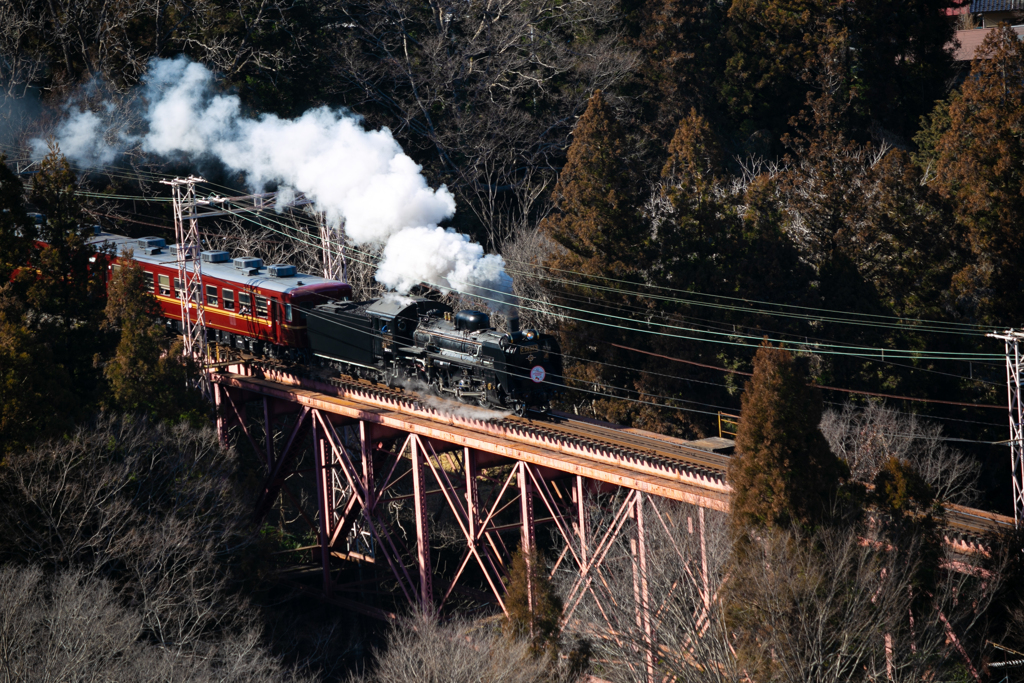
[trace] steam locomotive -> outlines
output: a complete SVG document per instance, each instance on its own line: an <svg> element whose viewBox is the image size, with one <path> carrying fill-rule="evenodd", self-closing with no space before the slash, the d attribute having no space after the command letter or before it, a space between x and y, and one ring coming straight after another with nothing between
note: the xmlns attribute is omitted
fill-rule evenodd
<svg viewBox="0 0 1024 683"><path fill-rule="evenodd" d="M517 317L510 317L510 332L503 333L491 328L488 315L477 311L453 312L450 307L427 298L412 298L388 295L382 298L364 302L334 301L316 306L306 314L310 347L317 362L347 373L413 388L428 387L437 394L487 407L512 410L520 415L529 408L545 408L562 384L561 356L557 342L553 337L533 330L519 330Z"/></svg>
<svg viewBox="0 0 1024 683"><path fill-rule="evenodd" d="M208 340L258 357L275 358L332 370L394 386L428 390L460 401L521 414L528 409L544 409L563 386L560 349L554 337L532 330L518 330L518 317L511 317L508 333L491 328L488 315L477 311L454 311L449 306L425 297L413 298L393 295L362 302L351 301L351 287L345 283L296 272L295 266L282 264L264 265L259 258L231 258L227 251L204 251L199 254L204 314ZM96 249L99 263L106 263L109 278L130 257L147 273L146 289L156 298L166 325L177 334L182 332L181 300L182 288L177 269L177 248L156 237L130 238L97 230L88 242Z"/></svg>

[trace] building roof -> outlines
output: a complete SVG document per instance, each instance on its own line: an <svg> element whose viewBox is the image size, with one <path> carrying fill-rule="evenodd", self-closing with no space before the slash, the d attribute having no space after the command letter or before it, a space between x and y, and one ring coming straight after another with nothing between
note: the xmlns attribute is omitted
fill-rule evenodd
<svg viewBox="0 0 1024 683"><path fill-rule="evenodd" d="M976 51L987 36L996 29L992 28L962 30L956 31L956 40L957 44L954 54L955 61L970 61L974 59ZM1019 37L1024 36L1024 26L1015 26L1011 28L1016 32Z"/></svg>
<svg viewBox="0 0 1024 683"><path fill-rule="evenodd" d="M972 0L970 3L970 13L1007 12L1024 10L1024 0Z"/></svg>

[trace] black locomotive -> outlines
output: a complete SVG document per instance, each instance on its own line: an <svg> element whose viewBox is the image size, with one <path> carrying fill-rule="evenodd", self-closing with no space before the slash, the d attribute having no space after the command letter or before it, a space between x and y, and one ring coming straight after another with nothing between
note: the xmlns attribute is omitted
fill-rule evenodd
<svg viewBox="0 0 1024 683"><path fill-rule="evenodd" d="M518 330L518 318L511 318L509 333L500 332L491 327L489 317L478 311L453 312L447 305L425 298L390 296L362 302L332 301L305 310L310 349L316 363L354 376L410 388L428 388L440 395L491 408L510 410L522 415L527 409L544 409L563 385L560 349L554 337L531 330Z"/></svg>

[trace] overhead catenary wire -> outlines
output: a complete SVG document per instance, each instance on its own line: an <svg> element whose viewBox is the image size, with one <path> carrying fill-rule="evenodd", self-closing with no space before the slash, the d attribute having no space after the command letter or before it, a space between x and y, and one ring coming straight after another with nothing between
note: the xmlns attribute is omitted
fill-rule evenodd
<svg viewBox="0 0 1024 683"><path fill-rule="evenodd" d="M1005 410L1006 406L1001 406L989 404L978 404L905 396L835 387L813 383L809 383L808 386L823 389L862 395L912 401L968 407ZM733 374L752 376L753 373L727 368L705 364L655 353L617 344L611 343L610 346L679 363L689 364Z"/></svg>
<svg viewBox="0 0 1024 683"><path fill-rule="evenodd" d="M137 201L153 201L166 202L171 200L169 198L151 197L134 197L123 195L108 195L96 193L82 193L85 194L93 194L98 199L115 199ZM907 351L915 355L906 356L909 358L924 360L964 360L963 354L942 356L926 356L920 352L912 351ZM747 313L758 313L776 316L780 314L776 311L771 311L767 312L759 311L753 311L744 307L731 307L735 310L741 310ZM679 292L683 292L692 296L711 296L697 293L651 285L650 287L663 290ZM696 333L714 334L714 331L699 330L687 327L675 326L675 327ZM852 347L844 345L834 345L840 348L856 348L863 351L877 351L870 347ZM609 318L636 323L635 319L609 315ZM985 354L968 354L968 360L972 359L979 360L987 356ZM924 330L920 327L903 327L899 328L917 332L924 331L933 331L931 330ZM602 324L597 321L588 320L570 316L570 319L582 322L589 322L595 324ZM639 284L610 278L599 277L598 279L626 283L634 285ZM729 300L747 302L753 301L734 297L718 297ZM767 302L755 302L753 303L767 304L771 306L793 307L786 304L774 304ZM671 300L680 301L684 303L693 303L689 300L673 299L666 297L661 297L662 300L670 301ZM718 340L700 339L695 339L699 341L714 343L722 343ZM815 348L813 352L824 353L836 353L831 351ZM607 291L613 291L619 293L623 293L622 289L614 288L603 288ZM911 319L904 319L888 315L888 319L895 320L913 320ZM805 310L828 310L826 309L815 309L808 307L794 307ZM856 315L874 317L887 317L885 316L877 316L873 314L854 314ZM579 282L563 280L560 281L567 282L575 286L579 286ZM286 237L294 238L294 236L283 233L279 231L273 231ZM357 249L350 249L349 258L352 251L366 255L365 253ZM848 320L837 320L833 322L837 322L857 324ZM479 297L487 301L495 301L495 298ZM648 330L638 330L635 329L631 331L653 333ZM556 270L560 272L573 272L544 267L549 270ZM899 353L899 350L884 350L890 353ZM842 391L854 391L852 390L844 390L839 388L829 387L830 389L834 389ZM258 224L267 227L262 221L252 221ZM734 346L745 346L750 347L751 345L738 344L733 343ZM358 259L353 259L359 262L374 265L366 261L361 261ZM809 316L802 316L806 319L820 319ZM150 174L152 178L160 177L159 174ZM578 312L581 310L571 307L565 307ZM823 346L827 346L827 344L815 344L814 347ZM165 226L158 226L150 224L153 227L163 228ZM629 330L630 328L619 326L622 329ZM919 400L909 397L904 397L910 400ZM539 310L535 308L527 308L527 310ZM892 362L888 359L884 359L883 362ZM619 388L617 389L628 391L636 391ZM925 370L922 368L911 368L917 370ZM964 405L973 406L976 404L961 404ZM539 303L535 300L529 300L534 303ZM852 354L835 354L838 355L854 355ZM993 358L995 354L987 354ZM958 403L952 402L946 402L956 405ZM936 330L944 332L949 330ZM881 359L875 359L872 355L871 359L879 360ZM312 245L312 242L307 241L307 243ZM854 392L857 393L868 393L866 392ZM575 275L581 275L577 273L572 273ZM735 336L733 333L728 336ZM745 336L749 339L753 337ZM662 326L665 327L674 327L672 326Z"/></svg>
<svg viewBox="0 0 1024 683"><path fill-rule="evenodd" d="M536 264L528 264L536 268L622 284L684 294L690 297L703 297L778 308L789 308L817 313L814 315L807 313L794 314L775 310L761 311L745 306L715 304L690 298L682 298L625 290L620 287L600 286L562 278L555 278L507 268L508 272L594 290L622 294L631 294L654 300L678 303L767 315L775 317L789 317L804 320L856 325L864 325L917 332L951 333L960 334L971 333L983 335L992 329L978 325L945 321L930 321L921 319L843 311L822 308L775 303L722 295L709 295L703 293L583 273ZM856 316L855 318L839 318L820 315L822 313ZM129 198L121 196L92 193L97 198ZM886 324L861 320L856 317L891 322ZM505 259L509 263L524 263L513 259ZM892 325L893 321L897 323L908 323L903 325Z"/></svg>
<svg viewBox="0 0 1024 683"><path fill-rule="evenodd" d="M705 342L713 342L730 346L754 349L759 347L763 337L756 335L738 335L731 333L701 330L686 326L644 322L629 318L589 311L575 307L561 306L563 310L579 314L591 314L611 320L643 324L652 327L728 338L715 340L663 331L630 327L609 322L580 317L563 313L561 317L576 321L645 334ZM916 350L892 349L836 344L809 344L769 338L772 342L796 346L805 351L827 355L863 357L874 359L885 362L885 353L898 359L971 361L994 360L1002 357L995 354L966 352L954 354L948 353L927 354ZM477 298L493 303L504 304L504 292L481 285L474 285L479 291L491 292L491 296L476 294ZM346 257L372 266L372 263L352 257L352 252L367 255L355 248L346 253ZM538 304L548 303L519 295L518 300ZM732 341L736 337L758 342L756 344ZM525 307L520 304L521 308L544 313L543 308ZM263 223L246 218L250 221L266 227ZM293 238L272 228L267 228L275 232ZM440 283L428 283L438 287ZM317 247L311 240L306 242Z"/></svg>

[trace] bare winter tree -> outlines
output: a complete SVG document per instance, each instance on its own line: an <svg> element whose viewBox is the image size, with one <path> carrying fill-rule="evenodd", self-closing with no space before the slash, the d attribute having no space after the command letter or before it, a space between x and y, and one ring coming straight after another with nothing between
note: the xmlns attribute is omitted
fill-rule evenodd
<svg viewBox="0 0 1024 683"><path fill-rule="evenodd" d="M617 682L646 681L645 654L653 643L656 674L681 682L724 682L737 680L736 660L730 649L725 613L718 593L727 576L731 547L726 531L727 518L722 514L644 496L644 508L647 556L645 566L633 561L635 522L626 523L576 610L568 616L562 636L587 640L593 649L594 673L601 678ZM590 504L590 538L596 539L587 550L591 558L612 519L609 513L617 507L614 500L594 501ZM643 581L649 593L650 635L638 622L638 587ZM575 568L556 575L565 595L581 576Z"/></svg>
<svg viewBox="0 0 1024 683"><path fill-rule="evenodd" d="M917 534L896 544L866 541L868 531L844 528L820 528L809 535L769 529L749 539L725 589L730 633L742 667L753 680L790 683L876 681L918 681L934 677L942 681L965 672L971 665L963 655L977 655L979 642L974 632L990 602L998 579L986 578L981 568L960 564L957 571L941 571L929 587L921 568L933 560L926 537Z"/></svg>
<svg viewBox="0 0 1024 683"><path fill-rule="evenodd" d="M46 37L42 33L38 15L27 14L15 3L4 3L0 8L0 84L6 97L17 99L25 96L30 85L37 81L45 68L44 61L30 54L29 43Z"/></svg>
<svg viewBox="0 0 1024 683"><path fill-rule="evenodd" d="M454 619L443 624L433 617L414 615L399 622L388 635L386 647L375 653L375 666L371 675L350 680L386 683L476 683L481 680L490 683L535 683L564 680L548 660L533 658L528 641L511 640L505 637L491 624Z"/></svg>
<svg viewBox="0 0 1024 683"><path fill-rule="evenodd" d="M75 569L113 580L125 601L139 614L144 628L157 641L179 647L194 646L218 631L245 626L252 616L243 599L232 589L231 565L254 551L255 540L249 529L248 507L232 481L236 465L232 453L222 451L211 428L196 429L184 423L173 427L153 426L137 420L104 416L92 428L82 428L67 439L42 444L27 452L10 456L0 472L0 561L39 566L48 570Z"/></svg>
<svg viewBox="0 0 1024 683"><path fill-rule="evenodd" d="M506 268L513 280L513 291L519 303L519 312L522 326L544 330L558 329L559 317L556 307L552 304L549 288L545 286L546 278L551 277L551 273L543 268L543 264L554 249L561 248L545 233L528 226L522 226L513 231L509 238L502 245L501 252L507 264Z"/></svg>
<svg viewBox="0 0 1024 683"><path fill-rule="evenodd" d="M311 31L319 22L310 16L330 8L330 3L317 3L317 7L297 11L294 3L278 0L234 0L228 2L169 0L8 0L0 11L0 64L15 76L14 85L47 77L62 92L77 82L99 77L118 90L133 85L145 71L147 61L152 57L173 55L185 51L234 80L243 74L259 74L275 85L282 72L296 65L301 55L315 45Z"/></svg>
<svg viewBox="0 0 1024 683"><path fill-rule="evenodd" d="M912 465L930 486L939 500L968 506L977 499L979 492L977 485L980 463L946 444L943 439L941 426L929 423L915 415L900 413L881 404L872 403L860 408L847 403L841 411L830 410L823 414L821 429L834 453L849 464L853 478L866 483L872 482L880 469L891 457Z"/></svg>
<svg viewBox="0 0 1024 683"><path fill-rule="evenodd" d="M320 238L312 221L303 215L286 213L269 218L267 226L257 215L235 216L211 225L205 233L211 248L229 251L232 256L249 256L261 258L265 264L285 263L295 265L300 272L322 276L323 269L320 245Z"/></svg>
<svg viewBox="0 0 1024 683"><path fill-rule="evenodd" d="M594 675L617 682L648 680L645 660L650 647L657 679L710 683L748 679L760 682L810 683L921 680L937 672L952 673L967 665L962 651L976 658L980 648L979 625L999 583L1000 571L987 572L967 557L934 556L937 548L922 531L880 538L871 527L821 528L807 535L774 529L757 533L737 551L729 538L727 516L645 496L643 507L647 562L634 561L636 522L627 521L577 608L567 596L581 575L576 569L561 571L559 583L566 598L565 635L588 638L594 650ZM613 500L590 503L592 537L600 541L617 508ZM650 629L644 629L635 608L643 586L649 592ZM926 567L946 567L932 573Z"/></svg>
<svg viewBox="0 0 1024 683"><path fill-rule="evenodd" d="M116 591L109 582L75 571L62 572L47 580L39 568L0 567L0 678L6 681L183 681L227 681L248 682L295 681L299 678L264 651L257 631L250 631L224 640L198 653L145 640L144 618L120 604Z"/></svg>
<svg viewBox="0 0 1024 683"><path fill-rule="evenodd" d="M265 264L288 263L296 266L300 272L318 275L323 275L323 257L320 236L313 218L305 213L286 213L267 218L269 227L262 224L261 218L235 217L214 224L206 234L211 248L229 251L233 256L254 256L262 259ZM337 244L331 247L343 253L345 268L344 278L353 287L353 298L361 300L380 296L385 290L375 279L382 246L365 245L357 247L346 239L345 244Z"/></svg>
<svg viewBox="0 0 1024 683"><path fill-rule="evenodd" d="M617 5L609 0L542 1L524 4L495 0L425 3L360 0L344 4L344 18L336 30L335 82L338 94L374 126L388 125L415 159L425 161L431 182L445 182L456 194L463 210L470 212L495 247L504 243L520 225L534 225L567 144L567 138L593 89L607 88L622 79L636 64L634 55L620 48Z"/></svg>

